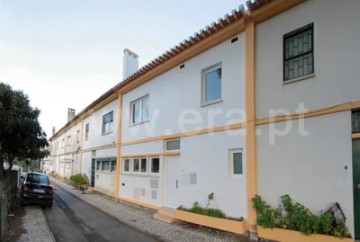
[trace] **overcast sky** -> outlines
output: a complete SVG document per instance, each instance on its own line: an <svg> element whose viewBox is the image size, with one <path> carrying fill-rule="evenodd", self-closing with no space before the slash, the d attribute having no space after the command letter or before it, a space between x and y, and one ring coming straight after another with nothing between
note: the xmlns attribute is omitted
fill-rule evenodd
<svg viewBox="0 0 360 242"><path fill-rule="evenodd" d="M246 0L184 0L180 1L172 0L0 0L0 81L10 85L15 89L23 90L30 98L32 106L41 109L40 122L50 139L52 126L58 130L67 123L67 108L74 108L77 114L102 94L122 80L122 65L123 49L128 48L138 54L141 67L201 29L240 6Z"/></svg>

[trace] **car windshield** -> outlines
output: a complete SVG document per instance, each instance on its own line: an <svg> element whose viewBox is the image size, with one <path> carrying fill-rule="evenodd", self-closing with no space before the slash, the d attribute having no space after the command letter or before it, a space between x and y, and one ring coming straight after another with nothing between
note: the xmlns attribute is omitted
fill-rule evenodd
<svg viewBox="0 0 360 242"><path fill-rule="evenodd" d="M47 176L46 175L36 174L28 174L27 179L27 181L32 183L47 184L49 183L49 180Z"/></svg>

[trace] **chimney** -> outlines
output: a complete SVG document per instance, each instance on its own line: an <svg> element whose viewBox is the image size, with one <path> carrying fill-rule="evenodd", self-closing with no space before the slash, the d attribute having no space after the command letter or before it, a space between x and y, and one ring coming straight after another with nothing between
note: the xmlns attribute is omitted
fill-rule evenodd
<svg viewBox="0 0 360 242"><path fill-rule="evenodd" d="M69 108L68 109L68 122L70 122L75 116L75 109Z"/></svg>
<svg viewBox="0 0 360 242"><path fill-rule="evenodd" d="M54 135L56 130L55 131L55 127L52 127L52 137Z"/></svg>
<svg viewBox="0 0 360 242"><path fill-rule="evenodd" d="M133 74L137 71L138 71L138 65L139 67L138 60L138 55L126 48L124 49L123 64L123 80L124 80Z"/></svg>

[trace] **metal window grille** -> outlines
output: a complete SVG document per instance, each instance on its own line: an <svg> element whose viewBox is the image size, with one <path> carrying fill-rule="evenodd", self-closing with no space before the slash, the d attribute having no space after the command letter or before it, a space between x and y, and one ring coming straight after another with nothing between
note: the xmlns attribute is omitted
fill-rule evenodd
<svg viewBox="0 0 360 242"><path fill-rule="evenodd" d="M358 110L353 110L352 113L352 133L360 133L360 109L356 109Z"/></svg>
<svg viewBox="0 0 360 242"><path fill-rule="evenodd" d="M314 68L313 45L313 24L310 24L304 27L287 34L284 37L284 81L286 81L314 73Z"/></svg>

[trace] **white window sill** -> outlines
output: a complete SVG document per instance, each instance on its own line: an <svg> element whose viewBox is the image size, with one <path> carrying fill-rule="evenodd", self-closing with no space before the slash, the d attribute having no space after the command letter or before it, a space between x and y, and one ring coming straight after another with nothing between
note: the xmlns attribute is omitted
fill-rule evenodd
<svg viewBox="0 0 360 242"><path fill-rule="evenodd" d="M159 174L151 173L152 174L144 173L138 173L134 172L136 173L126 172L122 172L121 175L126 176L140 177L147 178L159 178Z"/></svg>
<svg viewBox="0 0 360 242"><path fill-rule="evenodd" d="M311 74L310 74L302 76L292 79L285 81L283 81L283 85L284 85L296 82L301 81L305 79L308 79L313 77L316 75L313 73Z"/></svg>
<svg viewBox="0 0 360 242"><path fill-rule="evenodd" d="M114 132L112 131L113 132L103 133L102 136L108 135Z"/></svg>
<svg viewBox="0 0 360 242"><path fill-rule="evenodd" d="M143 121L138 123L132 123L128 126L131 127L143 124L149 122L148 119L147 121Z"/></svg>
<svg viewBox="0 0 360 242"><path fill-rule="evenodd" d="M205 107L211 105L223 102L223 100L221 99L219 99L217 100L205 103L202 104L201 107Z"/></svg>

